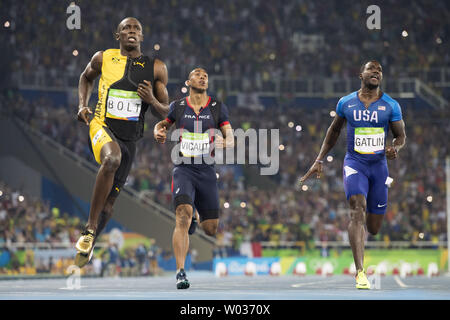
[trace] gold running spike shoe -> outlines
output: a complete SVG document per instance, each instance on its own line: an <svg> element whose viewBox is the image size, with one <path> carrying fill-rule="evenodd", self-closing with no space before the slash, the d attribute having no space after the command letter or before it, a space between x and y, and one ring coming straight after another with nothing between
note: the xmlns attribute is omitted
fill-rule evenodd
<svg viewBox="0 0 450 320"><path fill-rule="evenodd" d="M74 264L80 268L83 268L86 264L90 263L89 262L92 258L95 245L94 245L91 250L90 254L83 254L79 251L77 251L77 253L75 257Z"/></svg>
<svg viewBox="0 0 450 320"><path fill-rule="evenodd" d="M77 242L75 248L76 246L77 251L78 251L82 254L89 256L93 248L93 246L95 238L95 234L93 230L89 229L87 229L87 230L83 232L81 237L80 238Z"/></svg>

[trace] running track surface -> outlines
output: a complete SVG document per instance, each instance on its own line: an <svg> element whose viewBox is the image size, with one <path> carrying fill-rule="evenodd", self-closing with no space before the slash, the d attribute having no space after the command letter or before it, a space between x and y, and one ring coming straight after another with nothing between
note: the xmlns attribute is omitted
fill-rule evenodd
<svg viewBox="0 0 450 320"><path fill-rule="evenodd" d="M192 271L187 274L192 286L186 290L177 290L175 283L175 273L156 277L114 278L80 278L80 289L71 289L66 278L52 279L0 280L0 300L371 300L450 300L450 277L444 275L431 278L424 276L414 276L403 278L396 276L383 276L373 280L373 290L355 290L354 278L348 275L335 275L327 277L317 276L296 276L292 275L274 276L238 276L216 277L212 272Z"/></svg>

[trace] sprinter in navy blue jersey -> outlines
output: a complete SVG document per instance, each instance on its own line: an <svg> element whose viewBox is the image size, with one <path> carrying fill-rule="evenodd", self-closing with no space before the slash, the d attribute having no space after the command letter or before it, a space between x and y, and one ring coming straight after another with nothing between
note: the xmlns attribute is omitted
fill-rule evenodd
<svg viewBox="0 0 450 320"><path fill-rule="evenodd" d="M356 289L370 289L370 283L367 278L363 267L365 232L365 224L369 233L375 235L380 230L383 218L386 211L388 198L388 186L390 182L386 158L390 160L397 158L398 152L404 145L406 138L405 129L400 106L397 102L379 89L382 79L382 66L376 61L369 61L360 68L361 89L340 99L336 108L336 115L328 130L320 151L314 163L305 175L300 180L301 184L314 173L320 178L324 158L336 143L343 126L347 121L347 152L344 160L343 169L344 188L350 208L350 223L348 227L349 238L357 271L356 276ZM391 145L386 144L389 127L392 131L394 138Z"/></svg>
<svg viewBox="0 0 450 320"><path fill-rule="evenodd" d="M177 289L187 289L190 285L184 269L185 260L189 247L189 230L192 229L194 208L198 213L201 227L207 235L214 236L217 231L219 219L219 201L217 179L214 164L214 148L230 148L234 146L234 139L231 125L228 118L228 110L226 105L208 96L208 74L203 68L196 68L190 73L186 84L189 88L189 95L181 100L175 101L170 104L169 113L166 119L157 123L154 128L154 137L160 143L165 143L167 136L167 130L175 123L177 131L179 142L172 153L172 159L175 163L172 179L172 193L176 216L176 224L172 240L177 269Z"/></svg>

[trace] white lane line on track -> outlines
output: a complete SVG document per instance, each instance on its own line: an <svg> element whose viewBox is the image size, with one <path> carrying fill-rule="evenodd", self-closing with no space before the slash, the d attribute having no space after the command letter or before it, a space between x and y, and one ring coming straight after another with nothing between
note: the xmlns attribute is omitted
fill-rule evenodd
<svg viewBox="0 0 450 320"><path fill-rule="evenodd" d="M296 288L308 285L320 284L325 283L329 284L330 283L336 282L339 280L335 279L333 280L325 280L319 281L307 282L295 284L293 284L290 286Z"/></svg>
<svg viewBox="0 0 450 320"><path fill-rule="evenodd" d="M399 286L403 288L405 288L409 286L407 285L400 280L399 276L395 275L397 276L394 276L394 279Z"/></svg>

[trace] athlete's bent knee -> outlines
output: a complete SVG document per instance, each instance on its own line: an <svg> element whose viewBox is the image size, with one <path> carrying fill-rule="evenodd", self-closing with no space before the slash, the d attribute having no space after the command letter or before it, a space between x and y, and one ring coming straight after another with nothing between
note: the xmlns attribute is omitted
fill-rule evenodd
<svg viewBox="0 0 450 320"><path fill-rule="evenodd" d="M361 223L365 223L365 217L366 207L365 198L363 197L353 197L353 196L349 199L350 209L350 217L352 222Z"/></svg>
<svg viewBox="0 0 450 320"><path fill-rule="evenodd" d="M115 173L119 167L121 162L121 157L119 153L119 155L107 154L102 160L102 165L106 171L110 172Z"/></svg>
<svg viewBox="0 0 450 320"><path fill-rule="evenodd" d="M193 212L192 206L188 205L178 205L176 209L176 222L177 226L182 227L180 228L188 229L190 225L192 217L192 210Z"/></svg>
<svg viewBox="0 0 450 320"><path fill-rule="evenodd" d="M363 208L356 208L350 210L350 215L351 221L359 223L365 223L365 215L363 210L361 209Z"/></svg>
<svg viewBox="0 0 450 320"><path fill-rule="evenodd" d="M217 226L213 225L208 225L208 226L204 228L205 233L209 236L215 236L217 232Z"/></svg>
<svg viewBox="0 0 450 320"><path fill-rule="evenodd" d="M209 236L214 236L217 234L218 226L218 222L211 220L207 220L203 222L202 222L201 226L205 233Z"/></svg>
<svg viewBox="0 0 450 320"><path fill-rule="evenodd" d="M379 230L380 229L371 225L367 225L367 230L370 234L374 236L378 234Z"/></svg>
<svg viewBox="0 0 450 320"><path fill-rule="evenodd" d="M383 215L379 215L369 214L366 219L367 219L367 228L368 232L372 235L374 235L378 234L378 233L381 228L383 217Z"/></svg>

